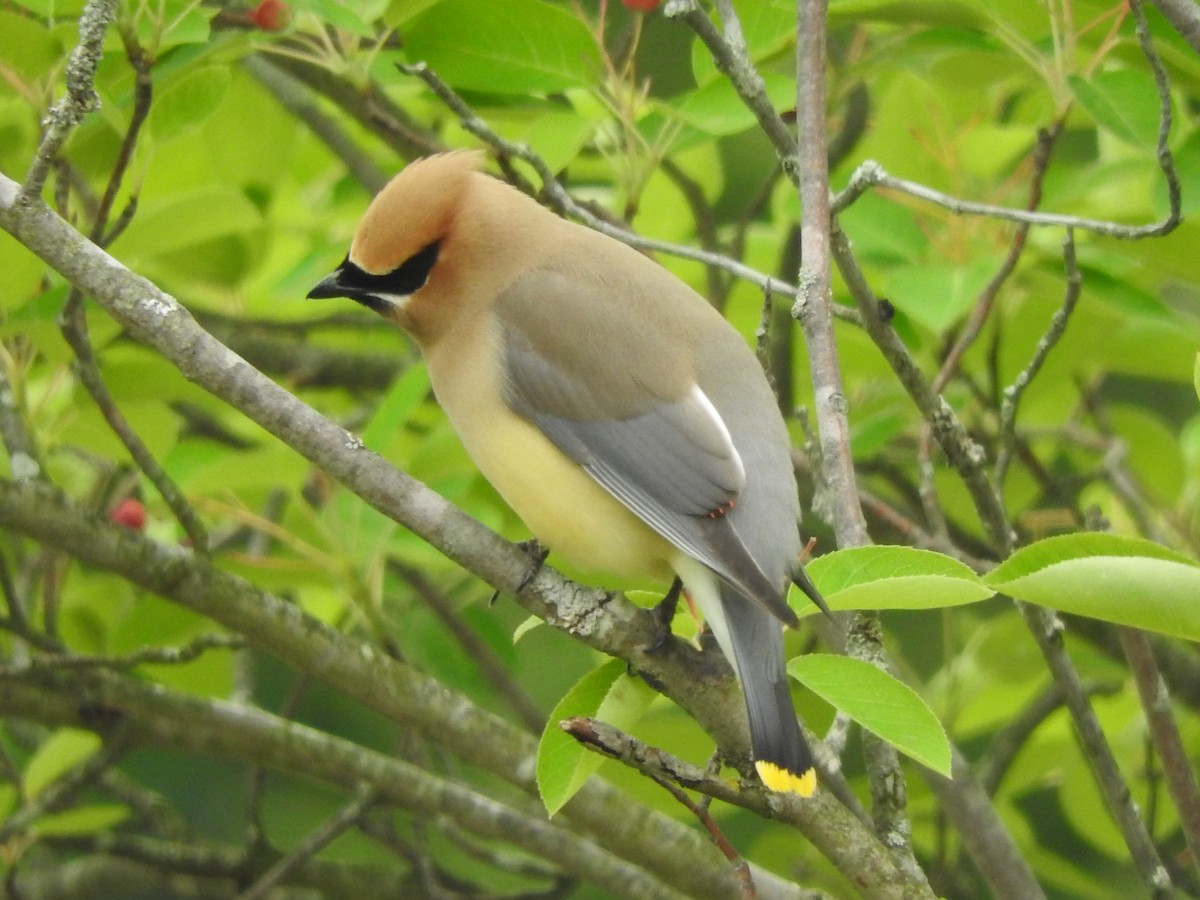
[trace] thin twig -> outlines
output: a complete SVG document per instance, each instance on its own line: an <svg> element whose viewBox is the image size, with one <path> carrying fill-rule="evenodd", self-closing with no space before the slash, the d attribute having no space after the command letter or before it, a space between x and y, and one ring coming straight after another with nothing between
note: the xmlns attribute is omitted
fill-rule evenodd
<svg viewBox="0 0 1200 900"><path fill-rule="evenodd" d="M665 790L703 825L713 843L730 864L742 900L755 900L759 895L749 866L714 820L706 798L700 802L693 801L687 793L669 780L649 773L648 777Z"/></svg>
<svg viewBox="0 0 1200 900"><path fill-rule="evenodd" d="M62 810L84 791L96 784L102 775L117 765L129 748L125 730L119 725L98 751L62 775L42 790L33 801L7 817L0 825L0 842L5 842L14 836L22 833L44 815Z"/></svg>
<svg viewBox="0 0 1200 900"><path fill-rule="evenodd" d="M29 632L29 624L25 614L25 607L23 599L16 587L9 569L7 558L0 547L0 589L8 612L7 627L16 634L24 634Z"/></svg>
<svg viewBox="0 0 1200 900"><path fill-rule="evenodd" d="M720 33L695 0L668 0L663 9L664 17L680 19L694 31L709 51L719 71L725 74L743 102L754 115L761 129L775 149L789 178L798 185L796 173L797 141L795 135L772 105L767 94L764 80L751 61L733 5L729 0L717 0L717 10L724 27L724 34Z"/></svg>
<svg viewBox="0 0 1200 900"><path fill-rule="evenodd" d="M135 819L144 825L142 833L155 834L173 840L189 840L195 838L195 833L185 817L172 807L165 796L139 782L119 769L113 768L104 772L98 781L99 786L119 802L130 807Z"/></svg>
<svg viewBox="0 0 1200 900"><path fill-rule="evenodd" d="M1029 703L1003 727L997 730L989 744L987 755L977 763L978 778L988 795L994 795L1008 770L1035 731L1047 718L1064 705L1064 691L1056 681L1052 683ZM1083 688L1089 696L1110 696L1122 690L1119 682L1104 683L1086 683Z"/></svg>
<svg viewBox="0 0 1200 900"><path fill-rule="evenodd" d="M1168 215L1161 225L1161 234L1168 234L1182 221L1182 191L1169 142L1173 112L1170 82L1163 63L1154 46L1142 0L1129 0L1129 7L1134 19L1139 46L1151 68L1159 101L1159 127L1156 138L1156 159L1167 183L1169 211Z"/></svg>
<svg viewBox="0 0 1200 900"><path fill-rule="evenodd" d="M1046 331L1040 339L1029 361L1011 385L1004 390L1000 414L999 445L993 478L998 493L1002 493L1005 479L1015 446L1015 427L1019 404L1024 392L1040 370L1049 354L1062 338L1070 318L1077 305L1081 291L1082 277L1077 264L1073 230L1067 229L1063 244L1063 257L1066 273L1066 288L1062 304L1054 314Z"/></svg>
<svg viewBox="0 0 1200 900"><path fill-rule="evenodd" d="M945 358L932 384L932 390L940 393L957 370L964 355L978 337L987 321L1001 289L1014 272L1026 246L1031 224L1024 222L1018 224L1007 254L997 270L979 295L967 321ZM1048 169L1054 143L1063 128L1064 118L1060 118L1048 129L1039 130L1031 159L1032 167L1026 210L1036 210L1041 203L1043 182Z"/></svg>
<svg viewBox="0 0 1200 900"><path fill-rule="evenodd" d="M387 567L409 585L447 628L466 654L481 671L485 679L531 732L540 733L545 723L545 714L540 710L487 643L481 639L444 594L419 570L394 557L387 560Z"/></svg>
<svg viewBox="0 0 1200 900"><path fill-rule="evenodd" d="M1200 797L1194 769L1182 741L1178 725L1173 712L1169 693L1160 675L1151 644L1145 632L1137 629L1122 627L1117 630L1139 694L1149 733L1163 769L1168 790L1178 812L1180 825L1191 857L1192 864L1200 873Z"/></svg>
<svg viewBox="0 0 1200 900"><path fill-rule="evenodd" d="M108 27L116 15L117 0L89 0L80 16L79 25L80 40L70 56L66 70L66 93L50 110L45 120L45 129L36 154L20 190L17 201L19 205L28 205L39 195L59 152L70 133L87 114L98 107L99 100L94 88L95 74L103 53L103 43Z"/></svg>
<svg viewBox="0 0 1200 900"><path fill-rule="evenodd" d="M702 793L712 797L745 806L747 793L717 774L686 761L660 748L646 744L606 723L588 717L575 717L559 723L563 730L589 749L598 752L656 780L661 779Z"/></svg>
<svg viewBox="0 0 1200 900"><path fill-rule="evenodd" d="M283 883L291 874L314 859L317 854L358 821L378 798L378 792L373 786L363 784L356 790L354 799L323 823L302 841L289 853L272 866L248 888L238 895L238 900L264 900L276 885Z"/></svg>
<svg viewBox="0 0 1200 900"><path fill-rule="evenodd" d="M111 429L125 447L136 464L154 485L184 529L198 553L207 553L208 538L206 530L194 510L117 406L103 379L90 338L83 302L83 292L73 285L59 317L60 330L76 355L75 370ZM121 229L108 227L109 216L133 156L141 130L148 116L152 99L151 60L138 43L136 35L122 29L122 35L128 60L135 73L133 109L104 194L98 205L90 231L90 238L102 247L104 239ZM135 206L131 203L125 210L131 214Z"/></svg>
<svg viewBox="0 0 1200 900"><path fill-rule="evenodd" d="M880 317L878 302L850 249L848 238L835 226L832 245L834 259L846 285L857 304L865 329L879 348L933 432L948 460L966 486L982 522L995 547L1003 555L1009 554L1017 541L1007 521L1007 515L984 470L986 452L970 435L963 423L943 398L932 391L924 375L891 326Z"/></svg>
<svg viewBox="0 0 1200 900"><path fill-rule="evenodd" d="M166 473L116 404L100 372L89 337L81 303L71 303L72 299L83 296L73 287L60 320L61 331L76 355L74 370L111 429L125 447L138 467L154 485L182 526L197 553L207 553L208 535L203 523L174 481Z"/></svg>
<svg viewBox="0 0 1200 900"><path fill-rule="evenodd" d="M337 122L327 115L314 103L309 91L299 80L262 54L252 54L243 58L241 63L260 84L264 86L283 107L298 118L323 144L341 160L350 174L371 194L377 193L387 183L387 178L367 152L356 143Z"/></svg>
<svg viewBox="0 0 1200 900"><path fill-rule="evenodd" d="M237 635L205 634L181 647L149 647L117 656L81 654L56 654L37 656L24 663L0 668L0 679L18 679L33 673L83 669L106 669L116 671L124 671L143 665L181 665L192 662L211 649L239 649L245 646L245 639Z"/></svg>
<svg viewBox="0 0 1200 900"><path fill-rule="evenodd" d="M928 528L937 541L948 544L952 543L949 531L949 524L937 491L933 453L934 442L932 428L928 422L923 422L921 429L916 460L918 479L917 486L918 496Z"/></svg>
<svg viewBox="0 0 1200 900"><path fill-rule="evenodd" d="M1057 615L1047 608L1016 601L1018 608L1037 642L1056 682L1062 687L1083 752L1092 769L1107 807L1121 832L1135 866L1149 894L1156 899L1166 900L1174 895L1170 875L1161 861L1106 739L1079 675L1063 646L1063 626Z"/></svg>
<svg viewBox="0 0 1200 900"><path fill-rule="evenodd" d="M20 359L26 355L12 347L0 347L0 439L3 443L9 459L9 466L13 479L21 481L31 478L45 479L44 470L39 449L32 433L27 424L22 387L14 378L20 371Z"/></svg>
<svg viewBox="0 0 1200 900"><path fill-rule="evenodd" d="M436 823L436 828L441 834L467 855L501 871L526 878L551 879L563 879L562 873L553 867L538 859L522 856L515 856L494 845L484 844L476 837L450 820L444 819Z"/></svg>
<svg viewBox="0 0 1200 900"><path fill-rule="evenodd" d="M1033 225L1066 227L1121 239L1135 239L1164 235L1175 227L1168 216L1163 222L1139 226L1125 226L1114 222L1070 215L1023 210L962 199L915 182L888 174L881 164L871 159L860 164L850 178L846 188L837 194L832 203L832 210L835 214L844 211L864 193L871 188L887 188L924 200L958 215L974 215Z"/></svg>
<svg viewBox="0 0 1200 900"><path fill-rule="evenodd" d="M936 797L945 816L956 824L968 857L985 881L990 895L999 900L1045 900L1045 894L1038 882L1025 855L1012 838L997 809L979 778L958 748L951 744L951 778L923 768L925 780Z"/></svg>
<svg viewBox="0 0 1200 900"><path fill-rule="evenodd" d="M672 181L682 194L692 214L696 235L702 247L708 252L719 254L723 252L717 232L717 224L713 208L704 193L703 187L670 159L664 157L660 164L662 172ZM706 265L706 298L719 310L723 310L733 280L723 277L722 269ZM734 259L742 257L730 254Z"/></svg>
<svg viewBox="0 0 1200 900"><path fill-rule="evenodd" d="M428 129L418 124L372 80L363 85L354 80L340 76L315 60L279 53L277 47L268 45L262 51L270 57L271 63L300 81L312 90L332 102L337 108L381 140L402 159L408 160L416 157L445 151L446 147L439 137Z"/></svg>

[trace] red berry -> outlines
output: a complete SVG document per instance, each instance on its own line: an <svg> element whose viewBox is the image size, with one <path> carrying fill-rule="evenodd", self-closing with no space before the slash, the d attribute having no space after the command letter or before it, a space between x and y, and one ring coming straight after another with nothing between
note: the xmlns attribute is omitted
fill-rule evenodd
<svg viewBox="0 0 1200 900"><path fill-rule="evenodd" d="M131 498L126 498L118 503L109 513L109 519L117 524L136 531L143 531L146 520L146 513L144 505L138 500Z"/></svg>
<svg viewBox="0 0 1200 900"><path fill-rule="evenodd" d="M661 0L621 0L622 4L627 8L634 11L643 12L652 12L658 8L661 4Z"/></svg>
<svg viewBox="0 0 1200 900"><path fill-rule="evenodd" d="M263 31L274 32L282 31L286 26L290 18L290 9L287 3L282 0L261 0L250 14L250 20Z"/></svg>

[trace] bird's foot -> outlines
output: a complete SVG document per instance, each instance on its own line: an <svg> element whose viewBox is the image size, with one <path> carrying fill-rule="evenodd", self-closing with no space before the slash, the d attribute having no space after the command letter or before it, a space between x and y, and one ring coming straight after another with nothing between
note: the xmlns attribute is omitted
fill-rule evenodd
<svg viewBox="0 0 1200 900"><path fill-rule="evenodd" d="M518 542L518 546L531 558L532 565L530 570L517 588L517 593L521 593L533 580L541 570L550 552L549 548L544 548L535 537L530 539Z"/></svg>
<svg viewBox="0 0 1200 900"><path fill-rule="evenodd" d="M527 540L516 542L517 546L523 550L530 558L532 564L530 569L518 586L515 593L520 594L530 584L540 571L550 551L542 546L534 537ZM498 588L492 595L489 601L489 606L494 605L500 596L501 592Z"/></svg>
<svg viewBox="0 0 1200 900"><path fill-rule="evenodd" d="M682 591L682 581L676 576L664 598L652 609L660 627L659 635L647 651L652 653L658 650L665 644L672 634L671 627Z"/></svg>

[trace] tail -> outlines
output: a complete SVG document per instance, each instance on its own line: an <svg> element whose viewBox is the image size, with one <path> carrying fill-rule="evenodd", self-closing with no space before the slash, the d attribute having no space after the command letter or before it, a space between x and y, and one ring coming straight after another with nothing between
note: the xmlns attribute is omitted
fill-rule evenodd
<svg viewBox="0 0 1200 900"><path fill-rule="evenodd" d="M773 791L792 792L804 797L812 796L816 785L816 775L811 751L801 732L793 706L785 667L782 629L777 619L727 585L721 584L720 591L728 647L722 646L733 663L743 690L748 714L752 753L756 769L764 785Z"/></svg>

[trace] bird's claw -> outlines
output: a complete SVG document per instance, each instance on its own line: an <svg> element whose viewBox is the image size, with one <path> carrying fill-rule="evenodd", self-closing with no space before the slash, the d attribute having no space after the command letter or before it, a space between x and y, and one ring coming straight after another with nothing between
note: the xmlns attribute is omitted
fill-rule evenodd
<svg viewBox="0 0 1200 900"><path fill-rule="evenodd" d="M519 594L527 588L540 571L550 551L543 546L534 538L515 543L531 558L532 565L530 570L521 581L514 593ZM500 589L496 589L489 600L488 606L494 605L501 595Z"/></svg>
<svg viewBox="0 0 1200 900"><path fill-rule="evenodd" d="M671 626L682 591L682 581L677 577L672 583L668 591L652 611L659 623L660 629L659 635L652 645L647 648L647 652L652 653L662 648L672 634Z"/></svg>

